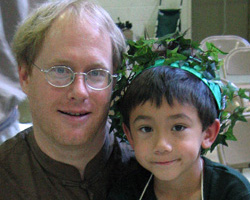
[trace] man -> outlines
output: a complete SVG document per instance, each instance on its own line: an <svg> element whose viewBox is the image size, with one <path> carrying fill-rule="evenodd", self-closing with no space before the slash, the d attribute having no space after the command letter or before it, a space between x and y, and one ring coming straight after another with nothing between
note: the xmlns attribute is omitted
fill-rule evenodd
<svg viewBox="0 0 250 200"><path fill-rule="evenodd" d="M109 131L109 126L107 121L113 84L115 84L115 73L121 62L121 56L125 48L125 43L122 34L110 17L101 7L84 0L58 0L43 4L22 23L14 37L13 48L19 67L19 78L23 91L28 95L33 122L33 127L19 134L14 138L4 143L0 148L0 199L87 199L100 200L105 199L110 187L114 181L126 172L124 168L131 164L131 169L135 167L130 150L125 144L121 144Z"/></svg>

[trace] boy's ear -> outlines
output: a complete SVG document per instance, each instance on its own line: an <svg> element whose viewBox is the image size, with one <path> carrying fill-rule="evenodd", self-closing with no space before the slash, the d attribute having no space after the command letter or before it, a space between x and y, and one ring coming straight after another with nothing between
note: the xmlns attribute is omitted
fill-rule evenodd
<svg viewBox="0 0 250 200"><path fill-rule="evenodd" d="M22 88L23 92L27 94L29 80L29 76L26 65L24 64L23 63L20 67L20 65L18 66L19 80L20 84Z"/></svg>
<svg viewBox="0 0 250 200"><path fill-rule="evenodd" d="M113 81L113 85L112 86L114 90L115 87L117 82L117 78L114 78Z"/></svg>
<svg viewBox="0 0 250 200"><path fill-rule="evenodd" d="M125 134L132 148L134 149L133 139L132 138L130 130L124 123L122 123L122 127Z"/></svg>
<svg viewBox="0 0 250 200"><path fill-rule="evenodd" d="M216 119L213 123L212 125L211 125L203 132L204 136L201 146L205 149L210 148L211 146L214 142L219 132L220 128L220 123L218 119Z"/></svg>

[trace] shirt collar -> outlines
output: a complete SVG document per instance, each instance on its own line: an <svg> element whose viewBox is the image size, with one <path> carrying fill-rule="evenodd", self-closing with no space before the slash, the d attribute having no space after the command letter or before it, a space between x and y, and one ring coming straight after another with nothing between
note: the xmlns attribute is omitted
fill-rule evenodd
<svg viewBox="0 0 250 200"><path fill-rule="evenodd" d="M34 135L33 128L31 127L32 130L28 137L28 141L31 147L33 153L38 162L48 173L57 178L65 181L82 182L81 176L77 168L73 166L63 163L57 161L51 158L41 151L41 150L35 140ZM97 155L87 164L84 175L84 181L86 181L90 183L93 182L97 181L99 176L101 176L101 173L107 162L113 150L114 137L113 134L109 134L109 130L106 130L105 141L103 146ZM105 128L108 129L108 127Z"/></svg>

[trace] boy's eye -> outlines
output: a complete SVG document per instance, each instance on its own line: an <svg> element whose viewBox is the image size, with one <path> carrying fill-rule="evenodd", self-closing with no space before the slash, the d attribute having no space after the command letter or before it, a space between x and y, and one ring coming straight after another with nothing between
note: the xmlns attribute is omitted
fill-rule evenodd
<svg viewBox="0 0 250 200"><path fill-rule="evenodd" d="M140 131L145 133L152 132L154 130L150 127L142 127L141 126Z"/></svg>
<svg viewBox="0 0 250 200"><path fill-rule="evenodd" d="M187 128L182 125L176 125L171 129L174 131L181 131L186 130L184 129Z"/></svg>

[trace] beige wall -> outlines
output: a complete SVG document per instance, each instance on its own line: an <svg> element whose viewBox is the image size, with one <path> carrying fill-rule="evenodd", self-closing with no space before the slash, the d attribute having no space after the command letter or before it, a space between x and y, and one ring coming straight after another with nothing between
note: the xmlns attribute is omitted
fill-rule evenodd
<svg viewBox="0 0 250 200"><path fill-rule="evenodd" d="M182 13L181 11L182 31L189 29L187 37L199 41L206 37L211 35L232 34L238 35L250 41L250 14L250 5L249 0L183 0ZM97 0L111 15L116 22L119 16L122 22L129 21L134 25L132 29L136 37L143 36L144 27L147 29L150 37L154 37L155 33L157 14L159 7L159 0ZM181 0L162 0L162 4L161 8L178 8ZM224 1L226 4L226 26L224 26Z"/></svg>
<svg viewBox="0 0 250 200"><path fill-rule="evenodd" d="M248 40L249 40L249 14L249 0L192 0L192 38L197 41L201 41L204 38L213 35L231 34L240 36ZM224 7L226 11L224 16ZM226 2L226 7L223 6Z"/></svg>
<svg viewBox="0 0 250 200"><path fill-rule="evenodd" d="M183 4L181 12L182 31L189 29L187 37L199 41L208 36L225 34L236 34L250 41L250 0L183 0ZM157 13L159 9L159 4L160 0L95 0L98 2L108 11L115 22L118 22L117 18L120 17L122 22L128 21L132 22L133 26L132 29L136 37L143 36L144 28L146 28L150 37L154 37L157 23ZM178 8L181 0L161 0L162 3L161 8L167 9ZM224 7L223 7L225 1L226 3L226 32L223 31L224 23ZM33 4L42 2L46 0L29 0Z"/></svg>
<svg viewBox="0 0 250 200"><path fill-rule="evenodd" d="M143 36L144 28L146 28L148 32L150 37L154 37L157 15L159 7L159 0L97 0L110 14L113 19L114 19L116 23L119 16L122 22L128 21L132 22L133 25L132 29L134 33L137 37ZM182 13L182 30L186 30L191 27L191 0L183 0ZM180 0L162 0L162 4L161 8L179 8ZM191 38L191 30L187 36Z"/></svg>

